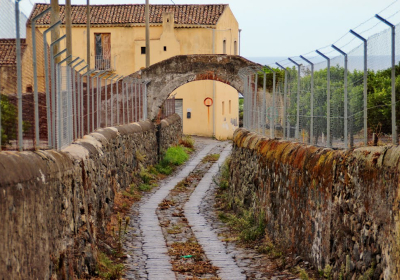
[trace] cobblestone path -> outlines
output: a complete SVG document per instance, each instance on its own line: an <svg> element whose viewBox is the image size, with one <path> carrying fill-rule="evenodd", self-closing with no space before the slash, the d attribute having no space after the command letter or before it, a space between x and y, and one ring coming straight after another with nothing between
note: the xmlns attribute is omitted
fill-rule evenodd
<svg viewBox="0 0 400 280"><path fill-rule="evenodd" d="M202 179L191 196L189 201L185 206L184 211L185 215L195 234L196 238L203 248L207 256L215 266L219 267L218 275L221 279L234 280L246 279L246 276L242 272L242 271L237 265L230 254L227 254L226 248L206 221L204 217L200 212L200 205L205 196L207 191L213 182L213 177L219 172L219 167L223 164L229 154L232 146L228 145L221 154L219 160L213 165Z"/></svg>
<svg viewBox="0 0 400 280"><path fill-rule="evenodd" d="M131 219L130 228L125 242L124 249L127 254L125 279L175 280L196 279L221 279L225 280L248 279L295 279L296 277L285 271L281 272L277 270L271 273L269 268L273 268L273 264L266 256L253 251L240 248L229 242L224 242L222 233L227 230L217 218L213 208L215 201L215 184L212 179L218 172L220 167L230 153L231 147L230 143L203 138L196 138L196 151L191 160L187 163L177 172L161 182L159 187L142 197L141 201L133 206L130 213ZM193 245L198 252L195 258L191 256L187 259L183 258L179 246ZM219 159L215 162L204 162L205 156L219 153Z"/></svg>

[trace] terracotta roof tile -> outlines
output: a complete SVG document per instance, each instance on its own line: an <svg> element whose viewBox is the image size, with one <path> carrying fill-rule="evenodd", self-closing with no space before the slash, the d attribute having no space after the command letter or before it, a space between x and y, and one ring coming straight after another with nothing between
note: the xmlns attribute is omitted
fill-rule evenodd
<svg viewBox="0 0 400 280"><path fill-rule="evenodd" d="M150 23L162 23L162 12L167 11L174 12L175 24L215 25L227 6L226 4L206 5L150 5ZM145 4L131 4L127 5L91 5L90 18L92 24L138 24L145 22L144 12L145 8ZM71 5L72 15L72 24L86 24L86 5ZM41 4L37 3L34 8L29 19L28 24L30 24L30 20L50 6L49 4ZM37 25L48 25L50 22L50 12L37 21ZM63 23L65 23L65 6L60 4L60 17Z"/></svg>
<svg viewBox="0 0 400 280"><path fill-rule="evenodd" d="M16 39L0 39L0 65L15 65L16 63ZM26 41L25 39L21 39L21 55L23 55L27 45L26 46Z"/></svg>

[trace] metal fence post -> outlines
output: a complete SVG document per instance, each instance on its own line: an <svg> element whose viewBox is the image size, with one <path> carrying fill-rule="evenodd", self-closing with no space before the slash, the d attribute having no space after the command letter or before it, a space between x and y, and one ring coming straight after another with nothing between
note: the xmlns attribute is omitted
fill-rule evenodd
<svg viewBox="0 0 400 280"><path fill-rule="evenodd" d="M83 106L84 108L83 89L83 75L80 74L83 70L89 67L89 65L84 66L84 67L77 71L79 79L80 95L80 104L79 108L80 116L80 137L82 138L84 134L84 115L83 113L84 111Z"/></svg>
<svg viewBox="0 0 400 280"><path fill-rule="evenodd" d="M287 74L288 70L278 63L275 64L280 67L285 72L284 91L284 95L283 114L283 138L285 139L289 138L290 134L289 133L289 123L287 126L287 79L288 75ZM288 129L287 131L285 130Z"/></svg>
<svg viewBox="0 0 400 280"><path fill-rule="evenodd" d="M141 89L142 85L140 83L139 88L139 94L137 94L137 86L138 82L136 79L135 84L135 106L136 104L136 100L139 99L138 102L138 104L140 105L136 106L136 110L137 120L141 119L140 118L140 113L141 99L140 97L143 92L142 87Z"/></svg>
<svg viewBox="0 0 400 280"><path fill-rule="evenodd" d="M140 100L140 95L143 94L142 84L138 81L140 80L136 80L134 81L135 85L135 90L134 88L135 96L135 116L135 121L139 121L140 119L140 109L141 105ZM137 89L138 88L140 89Z"/></svg>
<svg viewBox="0 0 400 280"><path fill-rule="evenodd" d="M310 144L313 145L317 143L314 143L314 100L314 64L303 56L300 56L302 59L311 65L311 80L310 107Z"/></svg>
<svg viewBox="0 0 400 280"><path fill-rule="evenodd" d="M249 92L248 115L248 124L249 130L252 130L252 104L253 100L252 95L253 93L251 80L252 80L251 74L249 74L248 82L249 84Z"/></svg>
<svg viewBox="0 0 400 280"><path fill-rule="evenodd" d="M87 78L86 88L87 98L87 113L86 111L87 119L87 134L91 133L90 132L90 119L89 115L90 109L90 87L89 89L90 81L90 74L92 74L95 70L94 68L93 70L89 70L86 74ZM92 77L92 81L93 83L93 79ZM93 99L93 96L92 97ZM92 101L93 103L93 100ZM93 117L92 118L93 120ZM94 127L94 124L93 125Z"/></svg>
<svg viewBox="0 0 400 280"><path fill-rule="evenodd" d="M248 96L247 101L247 129L250 130L252 129L251 125L251 118L252 112L251 110L252 106L251 101L252 103L252 95L251 80L251 76L249 73L247 76L247 83L248 85L247 90Z"/></svg>
<svg viewBox="0 0 400 280"><path fill-rule="evenodd" d="M52 67L54 67L53 62L53 52L51 47L51 54L50 58L52 73L51 71L52 77L51 84L52 82L51 91L52 89L51 95L52 99L50 99L50 87L49 85L50 81L49 77L48 60L48 52L47 35L50 31L62 23L59 21L54 24L44 31L43 35L44 47L45 70L46 95L47 118L48 138L48 144L49 148L54 147L55 141L53 137L54 133L54 125L55 127L54 118L54 111L51 115L51 109L53 109L54 103L53 104L54 96L53 98L54 93L53 84L54 75L54 71ZM53 117L53 122L52 120Z"/></svg>
<svg viewBox="0 0 400 280"><path fill-rule="evenodd" d="M125 124L130 122L129 111L130 110L129 105L129 82L130 78L127 78L125 83L126 97L126 102L125 106L126 105L127 121Z"/></svg>
<svg viewBox="0 0 400 280"><path fill-rule="evenodd" d="M259 133L260 127L259 111L258 104L259 102L258 97L259 99L258 90L258 73L259 72L255 71L255 91L254 89L255 96L255 100L254 105L256 112L255 110L254 118L255 124L256 122L257 133Z"/></svg>
<svg viewBox="0 0 400 280"><path fill-rule="evenodd" d="M119 98L120 100L119 92L119 88L118 83L123 79L123 75L121 75L117 80L117 124L120 125L120 112L119 103L120 105ZM123 93L123 83L121 83L121 88Z"/></svg>
<svg viewBox="0 0 400 280"><path fill-rule="evenodd" d="M127 95L126 90L127 90L126 81L127 78L124 78L122 81L122 93L123 101L122 105L123 107L123 124L126 124L125 117L125 111L126 103L125 105L126 93Z"/></svg>
<svg viewBox="0 0 400 280"><path fill-rule="evenodd" d="M53 138L52 136L53 142L53 147L56 147L57 142L56 141L56 89L56 82L58 78L55 74L55 58L59 57L61 55L65 52L66 52L66 49L54 55L53 48L54 45L59 43L61 40L66 39L66 35L63 36L57 39L50 44L50 55L51 77L51 85L52 111L52 128Z"/></svg>
<svg viewBox="0 0 400 280"><path fill-rule="evenodd" d="M344 143L346 150L348 147L348 101L347 74L347 68L348 60L347 53L343 52L342 50L338 48L334 45L332 45L332 49L333 48L344 56Z"/></svg>
<svg viewBox="0 0 400 280"><path fill-rule="evenodd" d="M22 119L22 79L21 56L20 33L19 12L20 14L19 8L19 4L20 0L16 0L15 3L15 10L16 32L16 45L17 67L17 88L18 110L18 147L19 151L23 151L23 145L22 124L23 120Z"/></svg>
<svg viewBox="0 0 400 280"><path fill-rule="evenodd" d="M247 98L246 100L247 94L247 76L244 76L242 77L244 86L243 87L243 127L245 128L247 127L246 123L247 121L246 117L247 111Z"/></svg>
<svg viewBox="0 0 400 280"><path fill-rule="evenodd" d="M72 73L73 93L73 98L74 108L73 112L74 126L74 132L75 138L78 138L77 129L77 121L78 115L77 117L78 111L77 109L78 105L78 99L79 95L77 93L79 92L79 88L78 90L76 84L76 80L75 78L77 73L75 70L75 68L85 61L82 59L81 61L74 65L71 69L72 69ZM69 66L73 65L76 61L80 59L78 56L77 58L70 62L68 65Z"/></svg>
<svg viewBox="0 0 400 280"><path fill-rule="evenodd" d="M367 100L368 96L367 91L367 78L368 74L367 61L367 39L366 39L358 34L352 30L349 32L364 42L364 73L363 77L364 81L363 80L364 85L363 94L363 114L364 134L364 145L367 146L368 144L368 136L367 132L368 128L367 123ZM353 130L352 133L353 135Z"/></svg>
<svg viewBox="0 0 400 280"><path fill-rule="evenodd" d="M395 84L395 78L396 80L395 73L395 25L394 25L388 21L377 14L376 13L375 17L386 24L387 25L391 27L392 34L391 35L391 104L392 126L392 144L397 146L398 142L397 136L396 115L396 105Z"/></svg>
<svg viewBox="0 0 400 280"><path fill-rule="evenodd" d="M297 84L297 98L296 121L295 139L297 140L301 140L299 139L300 121L300 78L301 80L300 71L300 67L301 65L297 63L293 60L290 58L287 59L297 66L298 70L297 77L298 75Z"/></svg>
<svg viewBox="0 0 400 280"><path fill-rule="evenodd" d="M42 17L48 12L51 10L51 6L42 12L31 20L32 42L32 60L33 68L34 90L34 105L35 127L35 148L36 150L36 145L38 145L40 140L39 137L39 115L38 94L37 75L36 46L36 35L35 31L36 29L35 25L37 20ZM1 130L0 132L0 151L1 149ZM0 126L1 128L1 123Z"/></svg>
<svg viewBox="0 0 400 280"><path fill-rule="evenodd" d="M275 115L276 97L276 71L274 71L271 67L267 66L265 66L273 72L273 96L272 101L271 116L271 120L270 135L271 139L274 139L275 137Z"/></svg>
<svg viewBox="0 0 400 280"><path fill-rule="evenodd" d="M272 109L272 121L271 119L272 125L272 138L275 138L275 122L276 102L276 73L275 71L271 69L273 72L273 99L272 104L273 102Z"/></svg>
<svg viewBox="0 0 400 280"><path fill-rule="evenodd" d="M143 120L145 120L149 118L148 116L147 107L147 94L148 90L147 86L149 83L150 82L145 82L144 85L144 90L145 88L144 92L143 105Z"/></svg>
<svg viewBox="0 0 400 280"><path fill-rule="evenodd" d="M111 93L110 102L110 126L113 126L113 102L114 104L113 99L113 81L115 77L116 79L117 75L116 73L115 75L111 75L110 78Z"/></svg>
<svg viewBox="0 0 400 280"><path fill-rule="evenodd" d="M108 127L108 91L107 93L108 79L112 76L108 76L105 80L105 87L104 85L105 91L105 127Z"/></svg>
<svg viewBox="0 0 400 280"><path fill-rule="evenodd" d="M251 100L252 100L251 96L252 92L251 85L251 76L252 75L248 74L247 79L247 86L248 84L247 91L248 95L247 100L247 118L246 116L247 122L247 127L245 127L249 130L251 130Z"/></svg>
<svg viewBox="0 0 400 280"><path fill-rule="evenodd" d="M136 120L136 107L135 109L136 103L136 91L133 90L133 85L134 81L132 78L131 83L131 95L132 103L131 101L132 107L132 122L135 122Z"/></svg>
<svg viewBox="0 0 400 280"><path fill-rule="evenodd" d="M330 104L331 100L330 95L331 95L330 90L330 58L325 55L318 50L316 50L317 54L318 54L327 60L327 147L330 148L332 147L331 130L331 108Z"/></svg>
<svg viewBox="0 0 400 280"><path fill-rule="evenodd" d="M100 83L100 87L99 86L99 79L104 77L104 76L108 74L108 73L105 69L104 71L100 71L95 77L97 77L97 94L97 104L96 108L97 112L97 128L100 128L101 118L101 80ZM110 77L108 77L105 82L105 104L106 108L105 119L105 126L107 127L108 122L107 121L108 118L107 113L107 79ZM100 89L100 93L99 91L99 87Z"/></svg>
<svg viewBox="0 0 400 280"><path fill-rule="evenodd" d="M67 120L66 131L66 136L68 144L72 143L73 137L73 132L71 118L73 114L72 113L72 104L71 99L72 95L71 80L71 71L72 69L67 65L65 69L66 69L67 78L66 85L67 106L66 113ZM61 65L68 60L71 59L72 55L70 55L58 63L58 64L61 69ZM61 90L60 93L61 95Z"/></svg>
<svg viewBox="0 0 400 280"><path fill-rule="evenodd" d="M264 70L263 81L263 94L262 111L262 127L263 125L262 131L263 135L266 135L266 112L267 108L266 103L266 74ZM266 67L268 67L267 65Z"/></svg>

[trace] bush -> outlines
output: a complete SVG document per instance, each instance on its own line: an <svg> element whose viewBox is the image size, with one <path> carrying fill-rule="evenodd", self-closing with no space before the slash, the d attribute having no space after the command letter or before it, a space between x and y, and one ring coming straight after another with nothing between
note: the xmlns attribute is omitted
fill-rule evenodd
<svg viewBox="0 0 400 280"><path fill-rule="evenodd" d="M16 140L18 131L18 114L17 107L10 102L7 96L3 95L0 95L0 99L1 121L1 126L0 124L1 130L0 132L1 136L1 144L4 146L10 143L11 140ZM22 126L22 131L24 132L28 131L31 127L31 123L27 121L23 121Z"/></svg>
<svg viewBox="0 0 400 280"><path fill-rule="evenodd" d="M163 161L160 162L160 163L155 166L156 170L160 173L165 175L169 175L173 172L173 168L170 166L169 166L167 162Z"/></svg>
<svg viewBox="0 0 400 280"><path fill-rule="evenodd" d="M168 148L163 159L163 161L168 162L166 163L171 164L177 166L182 164L187 161L189 157L182 146L175 146Z"/></svg>
<svg viewBox="0 0 400 280"><path fill-rule="evenodd" d="M140 184L138 188L139 188L140 191L150 191L152 189L152 185L146 184Z"/></svg>
<svg viewBox="0 0 400 280"><path fill-rule="evenodd" d="M123 264L114 263L106 254L100 252L98 259L98 271L100 276L104 279L110 280L119 279L122 277L124 266Z"/></svg>
<svg viewBox="0 0 400 280"><path fill-rule="evenodd" d="M10 103L7 96L1 95L0 94L1 124L1 139L2 145L9 144L10 140L16 139L17 135L17 109L14 105Z"/></svg>
<svg viewBox="0 0 400 280"><path fill-rule="evenodd" d="M182 164L187 161L189 157L188 154L190 152L188 148L180 146L175 146L168 148L168 149L165 154L163 159L155 166L155 169L160 173L166 175L170 175L174 170L175 166L181 165Z"/></svg>
<svg viewBox="0 0 400 280"><path fill-rule="evenodd" d="M148 184L152 181L155 180L155 175L151 173L151 171L144 169L142 169L139 174L140 177L143 182L143 183Z"/></svg>

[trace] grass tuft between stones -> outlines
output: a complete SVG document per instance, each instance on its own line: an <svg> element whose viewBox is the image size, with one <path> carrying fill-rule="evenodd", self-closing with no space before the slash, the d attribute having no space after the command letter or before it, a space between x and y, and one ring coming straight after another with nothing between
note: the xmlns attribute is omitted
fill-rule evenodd
<svg viewBox="0 0 400 280"><path fill-rule="evenodd" d="M100 277L107 280L120 279L122 276L124 268L124 265L120 263L116 263L109 258L105 253L100 252L98 258L98 265L97 269Z"/></svg>
<svg viewBox="0 0 400 280"><path fill-rule="evenodd" d="M219 161L217 160L221 157L220 156L219 154L211 154L206 156L202 159L202 163L210 162L214 162Z"/></svg>
<svg viewBox="0 0 400 280"><path fill-rule="evenodd" d="M189 159L189 154L194 150L191 150L185 147L178 145L177 146L173 146L169 148L168 149L165 153L162 160L155 166L155 168L158 172L162 174L169 175L175 170L176 166L177 166L181 165Z"/></svg>

